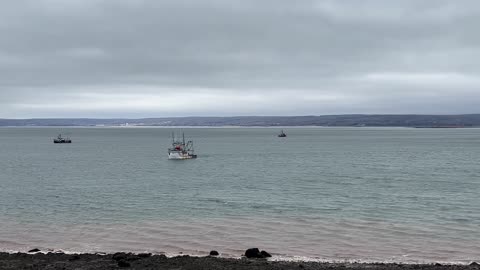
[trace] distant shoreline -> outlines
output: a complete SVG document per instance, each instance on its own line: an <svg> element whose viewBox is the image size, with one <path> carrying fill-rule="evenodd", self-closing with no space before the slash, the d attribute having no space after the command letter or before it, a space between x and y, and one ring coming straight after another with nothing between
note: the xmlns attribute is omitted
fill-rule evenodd
<svg viewBox="0 0 480 270"><path fill-rule="evenodd" d="M352 126L289 126L166 126L144 125L117 126L113 125L98 126L66 125L58 126L52 125L38 126L0 126L0 128L100 128L114 128L125 129L134 128L149 128L170 129L174 129L189 128L193 129L210 128L214 129L231 128L257 128L276 129L287 128L291 129L302 128L314 128L325 129L344 128L367 129L384 128L407 129L476 129L480 128L480 126L458 127L435 127L437 126L428 127L420 126L422 127L410 126L364 126L360 127Z"/></svg>
<svg viewBox="0 0 480 270"><path fill-rule="evenodd" d="M80 126L84 127L119 126L127 127L131 126L144 127L206 127L403 127L426 128L465 128L480 127L480 114L448 115L365 115L354 114L356 115L333 115L311 116L249 116L227 117L175 117L153 118L140 118L136 119L124 118L51 118L19 119L0 119L0 126L22 126L26 127L31 126Z"/></svg>

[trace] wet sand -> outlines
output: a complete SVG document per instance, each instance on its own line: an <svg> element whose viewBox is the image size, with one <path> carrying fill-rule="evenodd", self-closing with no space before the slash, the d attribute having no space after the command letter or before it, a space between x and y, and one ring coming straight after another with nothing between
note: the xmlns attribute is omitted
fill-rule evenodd
<svg viewBox="0 0 480 270"><path fill-rule="evenodd" d="M74 254L52 253L45 254L41 253L34 254L20 253L0 253L0 269L75 269L79 270L88 269L147 269L206 270L232 269L245 270L249 269L258 270L270 269L275 270L298 269L352 269L350 270L363 269L373 270L380 269L389 269L393 270L398 269L406 270L411 269L448 269L452 270L469 269L480 269L479 265L475 263L468 265L449 265L431 264L427 265L415 264L392 264L338 263L300 262L283 262L269 261L265 259L234 259L211 257L199 257L183 256L168 258L164 255L160 255L121 253L101 255L102 254Z"/></svg>

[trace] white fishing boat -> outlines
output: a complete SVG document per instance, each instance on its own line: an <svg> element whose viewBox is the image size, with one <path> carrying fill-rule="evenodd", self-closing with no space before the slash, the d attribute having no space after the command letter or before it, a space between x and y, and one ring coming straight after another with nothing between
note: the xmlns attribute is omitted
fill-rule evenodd
<svg viewBox="0 0 480 270"><path fill-rule="evenodd" d="M194 155L193 141L189 140L191 141L186 142L184 134L182 132L182 141L175 140L175 137L173 133L172 136L172 147L168 149L168 159L176 160L193 159L198 157L195 153Z"/></svg>

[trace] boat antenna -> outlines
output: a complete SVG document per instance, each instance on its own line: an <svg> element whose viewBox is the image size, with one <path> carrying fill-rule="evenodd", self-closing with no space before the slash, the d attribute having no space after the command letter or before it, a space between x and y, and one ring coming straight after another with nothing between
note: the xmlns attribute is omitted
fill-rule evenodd
<svg viewBox="0 0 480 270"><path fill-rule="evenodd" d="M182 131L183 143L185 146L185 137L183 132Z"/></svg>
<svg viewBox="0 0 480 270"><path fill-rule="evenodd" d="M175 136L173 130L172 132L172 142L174 145L175 141Z"/></svg>

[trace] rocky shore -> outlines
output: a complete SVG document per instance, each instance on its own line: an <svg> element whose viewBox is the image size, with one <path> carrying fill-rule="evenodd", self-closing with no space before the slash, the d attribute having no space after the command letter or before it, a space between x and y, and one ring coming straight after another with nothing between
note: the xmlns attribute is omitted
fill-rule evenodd
<svg viewBox="0 0 480 270"><path fill-rule="evenodd" d="M230 269L247 270L261 270L268 269L275 270L298 269L309 269L313 270L322 269L334 269L365 270L388 269L393 270L400 269L404 270L415 269L448 269L452 270L475 269L480 269L480 265L476 263L468 265L447 265L433 264L425 265L403 264L375 264L353 263L335 263L270 261L265 258L247 258L237 259L221 258L214 256L201 257L181 256L169 258L164 255L152 255L148 253L138 254L129 253L99 254L29 253L0 253L0 269L4 270L9 269L61 269L65 270L74 269L78 270L95 269L145 269L208 270Z"/></svg>

